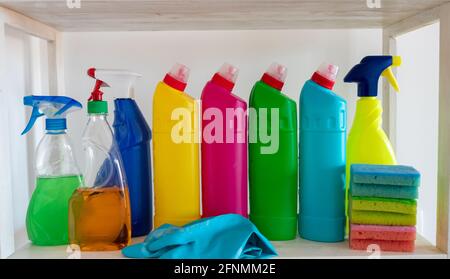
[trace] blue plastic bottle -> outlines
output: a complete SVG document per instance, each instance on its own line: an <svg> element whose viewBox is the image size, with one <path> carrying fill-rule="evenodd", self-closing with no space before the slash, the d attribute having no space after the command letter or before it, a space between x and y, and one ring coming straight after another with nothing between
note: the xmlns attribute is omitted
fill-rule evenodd
<svg viewBox="0 0 450 279"><path fill-rule="evenodd" d="M152 186L151 157L150 151L151 131L141 111L133 98L133 87L134 81L141 75L131 72L120 70L90 69L90 75L98 80L102 81L103 86L111 87L114 96L121 96L128 94L127 98L117 98L114 102L115 106L113 127L114 131L114 136L118 144L126 174L128 185L131 208L132 237L147 235L151 231L152 227L153 208L152 207Z"/></svg>
<svg viewBox="0 0 450 279"><path fill-rule="evenodd" d="M346 135L346 101L335 94L332 90L338 69L335 65L323 64L305 84L300 94L300 128L299 151L300 155L299 172L299 202L300 206L299 219L299 231L300 237L310 240L325 242L336 242L344 240L345 232L345 157Z"/></svg>

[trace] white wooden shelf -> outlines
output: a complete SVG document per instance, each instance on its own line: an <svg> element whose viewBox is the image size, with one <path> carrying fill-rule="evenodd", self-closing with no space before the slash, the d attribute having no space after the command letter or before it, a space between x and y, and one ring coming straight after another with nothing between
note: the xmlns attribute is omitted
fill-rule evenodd
<svg viewBox="0 0 450 279"><path fill-rule="evenodd" d="M370 0L371 3L381 2L381 8L372 5L368 5L366 0L299 0L295 1L289 0L173 0L169 1L147 0L71 0L80 3L79 9L75 6L69 8L65 0L31 0L23 1L1 0L0 5L30 17L54 28L59 31L115 31L170 30L230 30L243 29L247 30L260 29L341 28L382 28L424 11L438 6L449 1L441 0Z"/></svg>
<svg viewBox="0 0 450 279"><path fill-rule="evenodd" d="M342 28L378 28L383 30L383 52L396 55L395 37L434 22L440 22L439 117L438 170L437 233L436 237L439 250L421 237L416 242L417 250L413 253L381 253L381 257L408 258L446 258L450 247L449 235L450 227L450 136L450 49L450 0L372 0L368 2L381 2L381 8L369 8L366 0L221 0L214 1L204 0L73 0L81 3L80 7L69 8L65 0L0 0L0 61L5 61L8 54L5 41L5 30L10 27L48 41L49 92L62 92L64 88L64 66L62 36L63 32L82 31L139 31L162 30L244 30L267 29ZM368 258L369 252L349 250L347 242L331 244L318 243L297 239L293 241L274 243L281 258ZM65 246L53 247L39 247L28 244L14 253L10 258L66 258L70 256ZM389 94L389 86L385 83L383 92L384 128L390 134L394 134L396 121L394 112L395 94ZM0 195L0 209L7 217L13 214L12 198L7 195ZM103 253L82 253L81 258L122 258L120 251ZM0 189L11 191L9 183L11 179L9 169L0 169ZM12 221L1 227L6 233L0 237L3 243L14 243ZM6 76L1 74L8 72L4 65L0 62L0 91L5 91ZM8 154L8 143L0 146Z"/></svg>
<svg viewBox="0 0 450 279"><path fill-rule="evenodd" d="M273 242L279 255L275 258L287 259L316 258L371 258L372 254L365 251L358 251L350 249L347 241L338 243L323 243L308 241L300 238L290 241L285 241ZM94 259L117 259L124 258L120 251L106 252L82 252L78 255L71 252L67 252L67 246L61 246L45 247L28 244L19 249L12 255L8 258L15 259L66 259L71 258ZM380 257L383 258L439 258L446 259L447 255L439 250L422 237L418 236L416 243L416 251L412 253L381 252ZM144 237L133 239L133 243L142 242Z"/></svg>

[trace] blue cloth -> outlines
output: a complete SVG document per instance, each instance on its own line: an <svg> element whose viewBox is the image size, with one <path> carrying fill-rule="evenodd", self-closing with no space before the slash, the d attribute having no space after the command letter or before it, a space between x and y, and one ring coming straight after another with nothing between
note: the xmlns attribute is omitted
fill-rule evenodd
<svg viewBox="0 0 450 279"><path fill-rule="evenodd" d="M148 235L143 243L134 244L123 249L122 252L124 256L132 258L150 258L173 259L259 259L272 257L278 255L272 245L258 230L248 219L236 214L227 214L214 217L206 218L195 221L182 227L165 224L154 230Z"/></svg>

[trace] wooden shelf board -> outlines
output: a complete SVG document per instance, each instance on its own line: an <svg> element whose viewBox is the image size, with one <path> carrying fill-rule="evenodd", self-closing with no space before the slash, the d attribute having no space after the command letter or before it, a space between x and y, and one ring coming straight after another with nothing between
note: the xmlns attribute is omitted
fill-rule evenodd
<svg viewBox="0 0 450 279"><path fill-rule="evenodd" d="M291 241L272 242L280 255L276 258L298 259L305 258L369 258L370 254L365 251L357 251L349 249L347 241L338 243L322 243L309 241L298 238ZM52 259L63 259L80 256L84 259L113 259L124 258L120 251L106 252L83 252L77 255L72 252L67 252L67 246L42 247L27 244L8 258L17 259L24 259L28 258L35 259L47 258ZM446 254L440 251L419 235L416 244L416 251L412 253L381 252L380 257L385 258L447 258ZM144 237L132 239L134 243L142 242Z"/></svg>
<svg viewBox="0 0 450 279"><path fill-rule="evenodd" d="M380 0L382 8L368 8L366 0L219 0L215 1L203 0L172 0L168 1L154 0L80 0L81 8L68 8L66 1L56 0L0 0L0 5L16 11L55 28L60 31L131 31L164 30L237 30L273 29L338 28L380 28L385 27L411 16L450 1L442 0Z"/></svg>

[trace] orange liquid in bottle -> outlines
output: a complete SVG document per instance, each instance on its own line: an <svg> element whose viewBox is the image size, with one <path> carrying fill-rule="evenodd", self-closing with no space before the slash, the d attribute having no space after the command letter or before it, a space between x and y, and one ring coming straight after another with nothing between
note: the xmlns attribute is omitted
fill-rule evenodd
<svg viewBox="0 0 450 279"><path fill-rule="evenodd" d="M128 193L126 186L124 192L120 187L114 186L109 187L93 188L80 188L75 191L70 199L69 210L69 226L71 227L69 235L70 243L79 245L81 251L105 251L122 249L131 243L131 222Z"/></svg>

